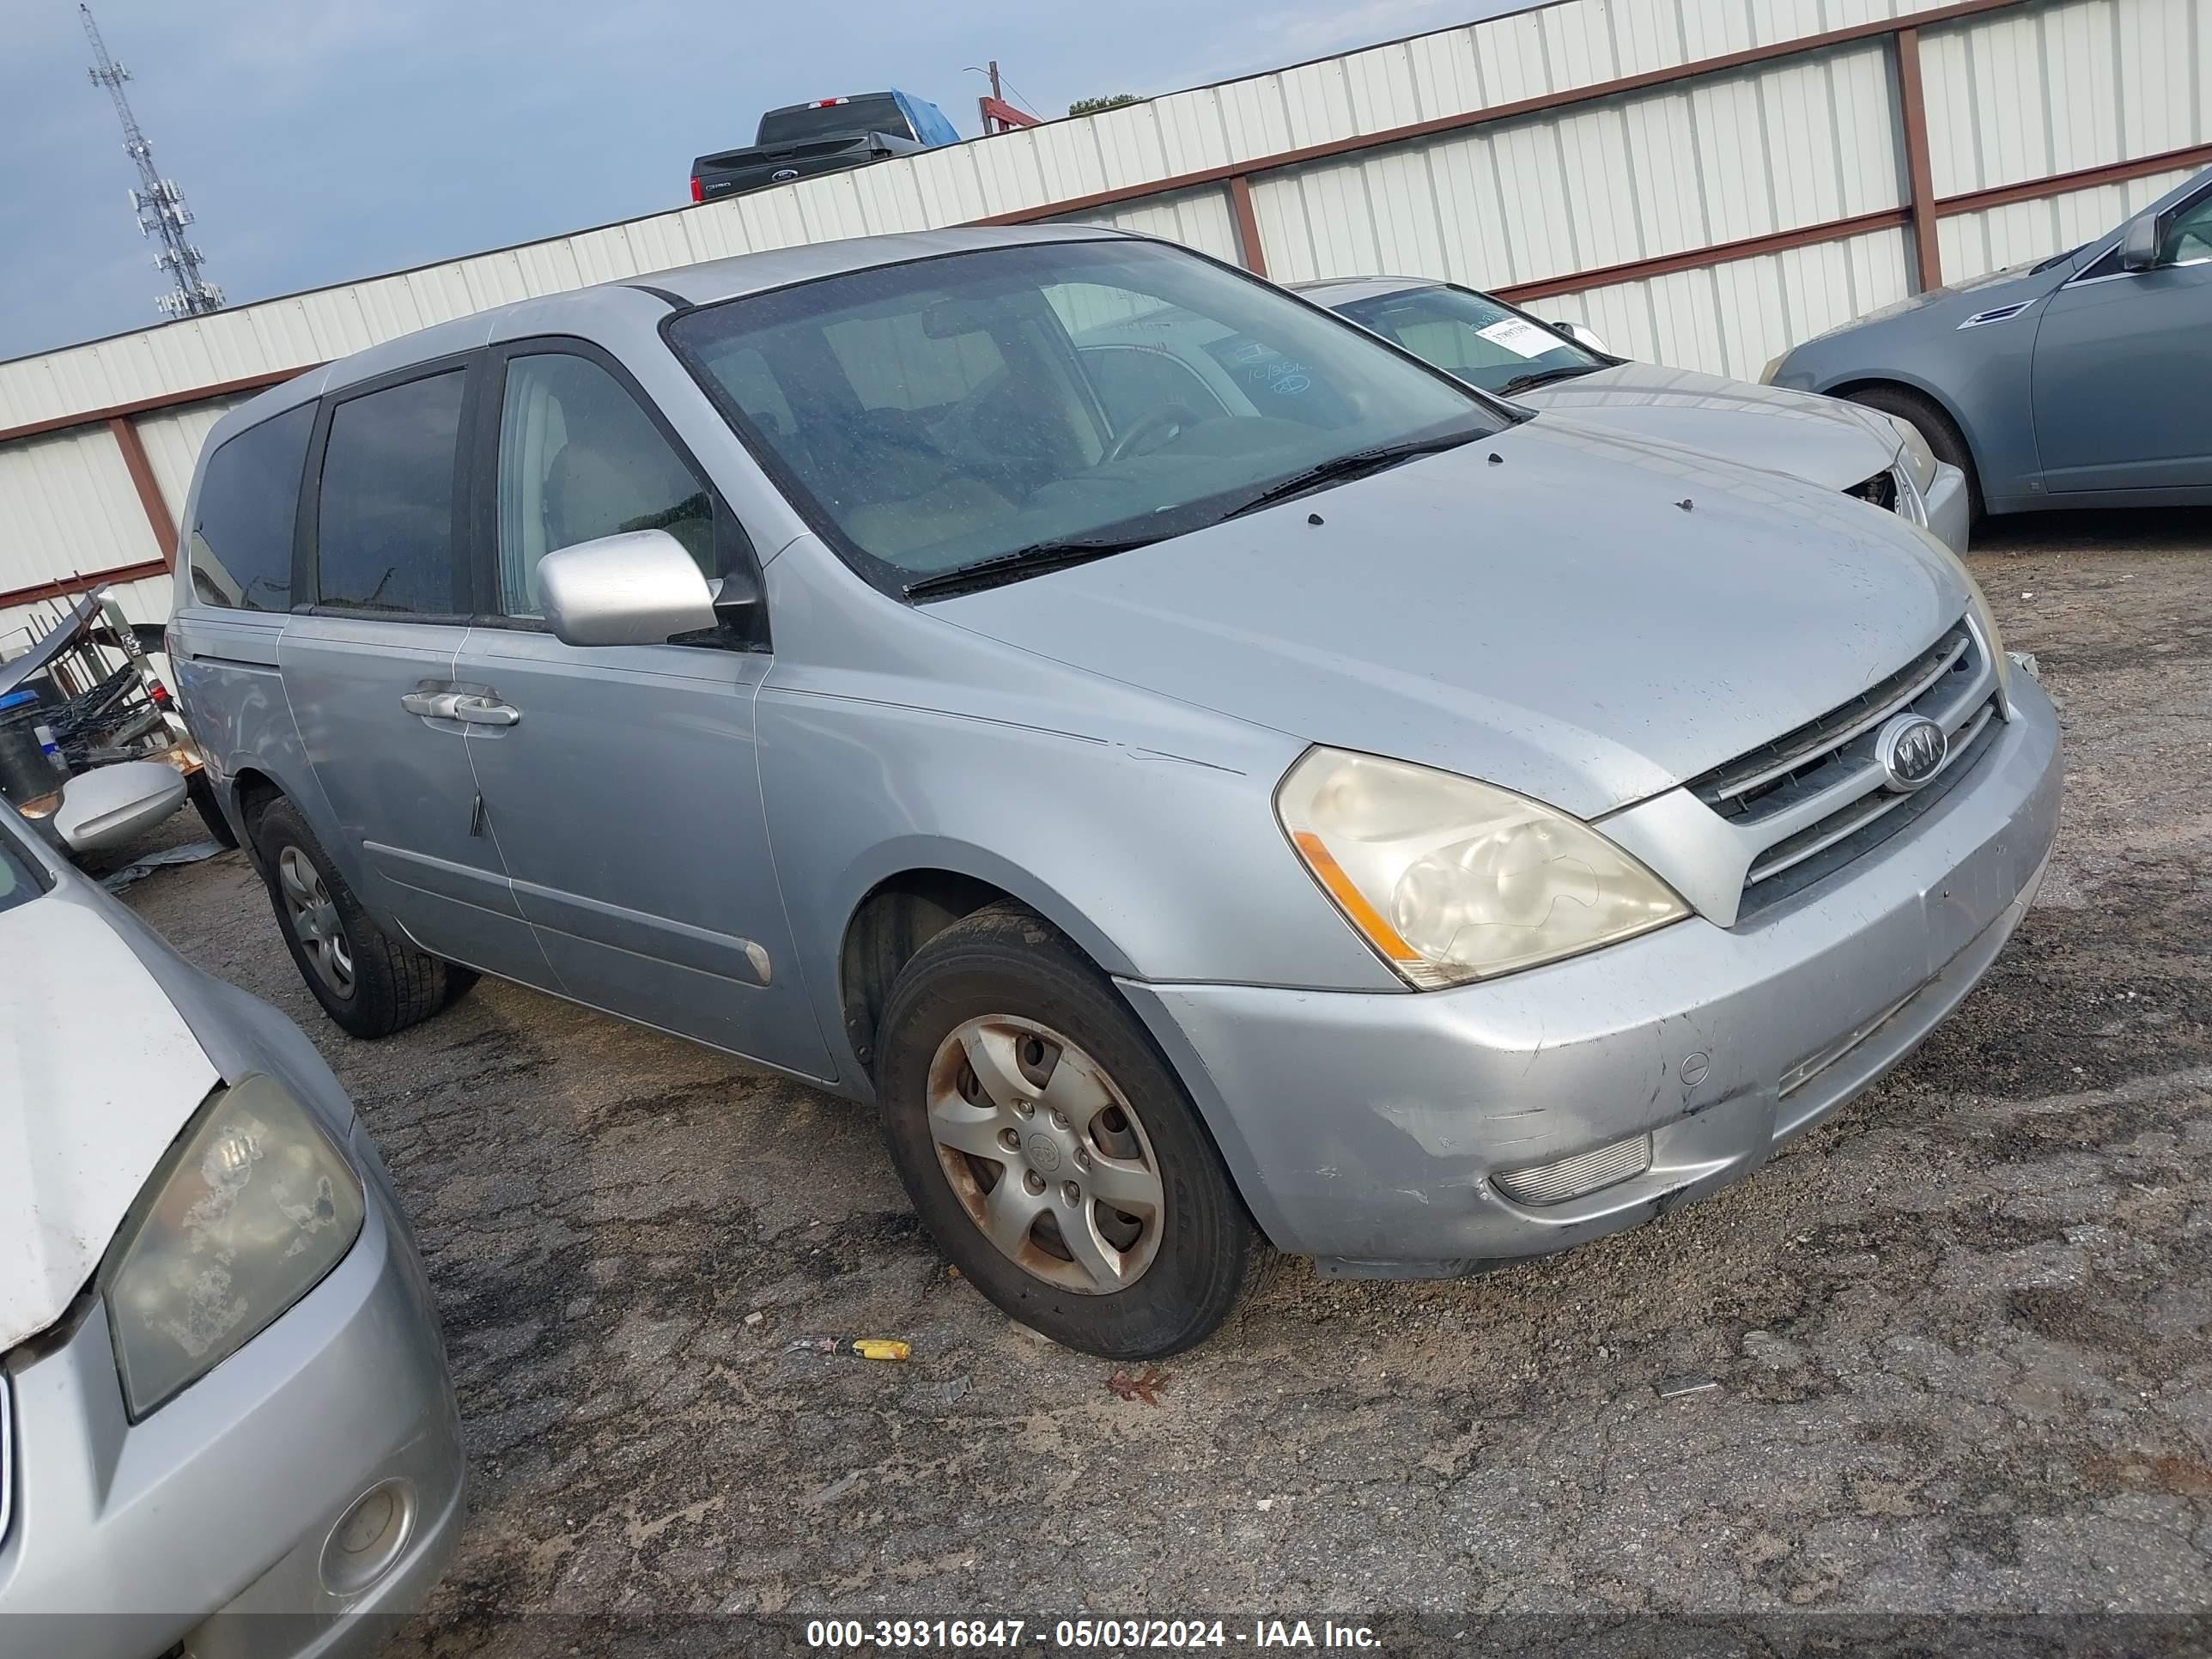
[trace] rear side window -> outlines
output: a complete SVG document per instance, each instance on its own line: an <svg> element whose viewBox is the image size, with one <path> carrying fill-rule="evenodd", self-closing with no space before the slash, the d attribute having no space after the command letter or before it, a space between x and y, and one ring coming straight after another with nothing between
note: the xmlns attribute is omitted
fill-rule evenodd
<svg viewBox="0 0 2212 1659"><path fill-rule="evenodd" d="M292 604L293 555L299 488L315 411L311 402L241 432L216 448L205 461L188 546L191 580L197 602L211 606L275 611L289 611Z"/></svg>
<svg viewBox="0 0 2212 1659"><path fill-rule="evenodd" d="M347 399L333 407L322 467L317 514L316 560L319 604L402 615L456 616L468 612L465 573L456 546L457 452L466 373L457 369Z"/></svg>

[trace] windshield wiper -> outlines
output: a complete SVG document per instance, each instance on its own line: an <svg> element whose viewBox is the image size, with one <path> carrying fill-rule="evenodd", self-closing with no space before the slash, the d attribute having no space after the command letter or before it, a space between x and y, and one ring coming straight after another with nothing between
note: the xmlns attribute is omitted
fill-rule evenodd
<svg viewBox="0 0 2212 1659"><path fill-rule="evenodd" d="M1486 434L1482 431L1465 431L1352 452L1298 471L1265 489L1223 515L1225 521L1326 486L1367 476L1415 458L1455 448Z"/></svg>
<svg viewBox="0 0 2212 1659"><path fill-rule="evenodd" d="M1570 364L1525 374L1509 380L1499 388L1498 395L1509 397L1544 384L1560 380L1595 373L1607 365L1600 364Z"/></svg>
<svg viewBox="0 0 2212 1659"><path fill-rule="evenodd" d="M938 596L993 586L1061 569L1148 545L1162 538L1153 534L1111 538L1073 539L1042 542L953 568L921 576L904 585L903 594L909 599Z"/></svg>

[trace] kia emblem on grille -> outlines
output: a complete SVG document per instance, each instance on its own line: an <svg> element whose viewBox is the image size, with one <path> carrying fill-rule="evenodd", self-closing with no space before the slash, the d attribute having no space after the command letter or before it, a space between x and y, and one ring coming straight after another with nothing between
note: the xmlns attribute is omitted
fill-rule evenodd
<svg viewBox="0 0 2212 1659"><path fill-rule="evenodd" d="M1943 730L1936 722L1917 714L1905 714L1897 716L1881 726L1875 743L1875 756L1884 772L1887 788L1899 793L1910 793L1929 781L1942 769L1948 755L1948 738Z"/></svg>

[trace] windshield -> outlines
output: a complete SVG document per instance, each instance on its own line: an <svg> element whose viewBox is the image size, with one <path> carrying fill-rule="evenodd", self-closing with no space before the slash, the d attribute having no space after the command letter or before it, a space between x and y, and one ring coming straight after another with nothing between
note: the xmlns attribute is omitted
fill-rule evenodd
<svg viewBox="0 0 2212 1659"><path fill-rule="evenodd" d="M1503 304L1474 291L1436 285L1349 302L1332 308L1458 378L1492 393L1504 394L1509 387L1592 371L1608 366L1608 362Z"/></svg>
<svg viewBox="0 0 2212 1659"><path fill-rule="evenodd" d="M901 591L921 579L1055 544L1153 542L1218 522L1287 479L1385 447L1488 434L1509 417L1282 292L1172 246L1133 240L1010 246L861 270L699 309L670 325L669 338L801 511L865 575Z"/></svg>
<svg viewBox="0 0 2212 1659"><path fill-rule="evenodd" d="M837 136L854 135L873 131L909 137L908 125L896 100L887 95L868 95L823 105L810 105L766 112L762 118L757 133L757 144L787 144Z"/></svg>
<svg viewBox="0 0 2212 1659"><path fill-rule="evenodd" d="M10 830L0 824L0 911L5 911L29 902L44 890L45 883L27 853L16 847Z"/></svg>

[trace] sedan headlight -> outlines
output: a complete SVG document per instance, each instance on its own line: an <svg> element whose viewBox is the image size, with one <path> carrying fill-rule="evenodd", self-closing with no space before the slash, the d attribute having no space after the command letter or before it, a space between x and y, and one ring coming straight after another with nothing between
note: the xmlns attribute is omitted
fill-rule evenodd
<svg viewBox="0 0 2212 1659"><path fill-rule="evenodd" d="M364 1224L365 1198L359 1177L301 1104L274 1079L256 1073L216 1094L193 1120L145 1190L129 1224L106 1294L112 1338L128 1410L134 1421L142 1419L248 1342L313 1288L349 1251Z"/></svg>
<svg viewBox="0 0 2212 1659"><path fill-rule="evenodd" d="M2012 667L2002 635L1981 587L1962 562L1957 562L1957 569L1967 589L1970 616L1995 666L2000 692L2009 704L2009 676Z"/></svg>
<svg viewBox="0 0 2212 1659"><path fill-rule="evenodd" d="M1888 413L1886 416L1903 441L1902 460L1917 489L1924 495L1933 486L1936 475L1937 459L1922 431L1911 421L1900 416Z"/></svg>
<svg viewBox="0 0 2212 1659"><path fill-rule="evenodd" d="M1689 915L1685 902L1637 860L1578 821L1538 802L1462 776L1399 761L1316 747L1293 766L1277 792L1278 817L1310 872L1374 949L1413 986L1430 988L1511 972L1641 933Z"/></svg>

